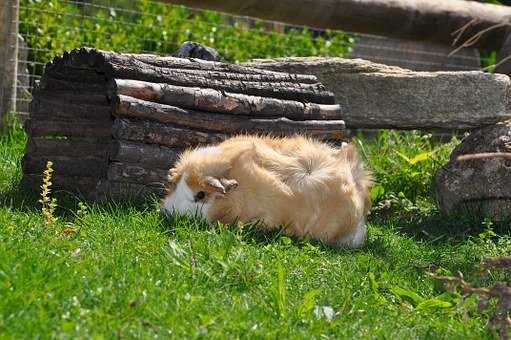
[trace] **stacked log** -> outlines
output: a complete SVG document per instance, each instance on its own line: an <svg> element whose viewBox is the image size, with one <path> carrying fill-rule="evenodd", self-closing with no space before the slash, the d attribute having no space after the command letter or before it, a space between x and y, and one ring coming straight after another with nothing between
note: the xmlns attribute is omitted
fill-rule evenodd
<svg viewBox="0 0 511 340"><path fill-rule="evenodd" d="M340 107L336 105L334 95L325 89L315 76L271 71L245 66L217 62L142 54L120 54L92 49L82 48L64 54L47 65L39 86L34 93L30 111L30 117L25 126L29 139L23 163L24 183L37 191L41 183L41 175L48 159L54 163L54 185L59 189L80 193L95 200L107 197L123 198L134 195L161 193L169 169L184 148L219 142L232 134L247 133L279 135L306 134L323 140L338 142L343 139L344 129Z"/></svg>

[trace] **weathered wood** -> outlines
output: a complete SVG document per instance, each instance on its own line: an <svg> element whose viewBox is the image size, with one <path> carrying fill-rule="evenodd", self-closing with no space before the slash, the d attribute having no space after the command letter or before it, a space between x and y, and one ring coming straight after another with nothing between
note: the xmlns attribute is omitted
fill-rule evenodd
<svg viewBox="0 0 511 340"><path fill-rule="evenodd" d="M111 119L111 108L106 98L106 95L101 96L97 95L86 95L71 97L64 95L62 97L38 95L31 101L31 114L33 118L40 116L45 116L52 117L57 119L61 118L66 119L84 119L98 122L95 124L108 123Z"/></svg>
<svg viewBox="0 0 511 340"><path fill-rule="evenodd" d="M116 162L109 163L109 165L107 178L112 181L132 183L156 186L164 186L168 179L168 170L163 169L151 168L137 164L131 164Z"/></svg>
<svg viewBox="0 0 511 340"><path fill-rule="evenodd" d="M80 158L84 156L95 157L102 159L106 159L111 152L112 147L109 139L79 138L52 138L34 137L30 136L28 140L25 153L31 156L44 156L48 157L57 156L63 156Z"/></svg>
<svg viewBox="0 0 511 340"><path fill-rule="evenodd" d="M43 77L40 82L39 89L47 91L65 91L77 94L89 94L106 93L107 87L106 81L94 83L85 83L53 78L45 73Z"/></svg>
<svg viewBox="0 0 511 340"><path fill-rule="evenodd" d="M11 123L16 107L16 93L18 42L18 24L19 0L2 0L0 3L0 90L0 130L7 128Z"/></svg>
<svg viewBox="0 0 511 340"><path fill-rule="evenodd" d="M94 193L97 185L100 181L100 179L96 177L72 177L59 175L52 178L52 189L54 192L63 191L83 195L89 198L91 194ZM35 192L40 192L42 183L42 175L36 175L24 174L21 185Z"/></svg>
<svg viewBox="0 0 511 340"><path fill-rule="evenodd" d="M113 130L113 135L115 139L163 145L167 146L188 147L204 144L208 144L222 141L226 138L225 134L188 129L170 126L161 123L118 118L114 121Z"/></svg>
<svg viewBox="0 0 511 340"><path fill-rule="evenodd" d="M295 119L340 119L342 115L340 105L326 105L263 97L232 93L205 88L193 87L182 87L159 83L155 83L133 80L124 80L118 79L111 82L109 88L112 95L121 94L149 101L154 101L180 107L205 111L223 113L234 115L248 115L258 117L285 117ZM119 98L112 98L118 102Z"/></svg>
<svg viewBox="0 0 511 340"><path fill-rule="evenodd" d="M173 148L162 146L155 144L149 144L137 143L114 140L112 143L112 152L110 158L110 160L123 163L142 164L146 167L153 167L161 169L170 169L184 149L177 147Z"/></svg>
<svg viewBox="0 0 511 340"><path fill-rule="evenodd" d="M458 45L484 30L490 30L476 41L474 46L487 50L499 50L506 34L506 24L511 16L511 8L503 6L460 0L394 0L390 2L386 0L278 0L247 0L243 1L233 0L159 0L167 3L180 4L192 7L215 10L228 13L299 25L380 35L399 38L437 42L450 45ZM454 44L457 32L464 28L461 37Z"/></svg>
<svg viewBox="0 0 511 340"><path fill-rule="evenodd" d="M122 199L123 201L131 199L136 200L144 200L149 198L161 196L164 192L164 186L151 186L147 185L123 182L119 182L107 180L102 180L98 185L93 197L95 200L102 200L109 199L116 200Z"/></svg>
<svg viewBox="0 0 511 340"><path fill-rule="evenodd" d="M205 88L211 88L230 92L292 100L314 102L321 104L333 104L335 100L332 94L324 88L322 84L318 83L316 77L308 75L291 75L283 73L265 74L227 73L218 71L188 70L178 70L171 68L155 66L141 61L137 57L111 53L95 50L87 50L80 55L80 50L75 52L80 60L76 66L80 66L89 59L94 59L91 63L99 72L103 72L107 78L115 78L139 80L165 83L180 86L193 86ZM42 87L52 87L62 88L58 78L66 78L64 74L69 72L71 78L75 77L73 66L64 66L73 63L69 60L72 53L57 60L47 67L46 75L54 80L49 84L43 82ZM152 56L155 62L159 61L160 57ZM100 82L90 84L97 87ZM196 64L201 65L203 61ZM150 59L147 55L145 59Z"/></svg>
<svg viewBox="0 0 511 340"><path fill-rule="evenodd" d="M79 65L86 68L91 67L98 69L108 68L104 65L110 64L123 65L127 67L137 67L157 66L155 67L181 71L187 70L192 71L209 71L214 73L218 79L222 79L223 74L238 74L267 76L269 78L261 78L261 81L303 83L313 84L318 82L317 78L313 75L293 74L288 74L280 72L265 70L234 64L208 61L199 59L187 58L178 58L170 56L159 56L152 54L122 54L88 48L80 48L64 54L63 56L55 58L50 67L59 67L62 65L72 66Z"/></svg>
<svg viewBox="0 0 511 340"><path fill-rule="evenodd" d="M94 157L81 157L47 156L33 157L29 155L25 155L22 162L23 173L30 175L34 174L39 176L45 170L47 161L53 161L54 176L56 177L60 176L81 177L103 177L106 175L107 167L107 160Z"/></svg>
<svg viewBox="0 0 511 340"><path fill-rule="evenodd" d="M240 116L225 114L214 114L192 110L188 110L173 106L151 102L123 95L119 95L114 102L116 103L113 111L115 116L122 117L148 119L164 123L176 124L181 126L230 134L239 133L257 133L277 135L288 135L301 133L329 140L342 139L344 135L345 126L343 120L314 120L296 121L285 118L262 119L252 118L249 116Z"/></svg>
<svg viewBox="0 0 511 340"><path fill-rule="evenodd" d="M236 93L241 93L250 95L268 97L286 100L313 101L322 104L333 104L334 98L331 93L322 89L322 85L311 84L313 85L289 83L277 83L231 80L228 81L222 80L209 79L205 77L185 74L176 74L166 69L153 70L149 68L134 69L121 66L114 71L111 77L165 83L178 86L208 88Z"/></svg>
<svg viewBox="0 0 511 340"><path fill-rule="evenodd" d="M507 75L478 72L416 72L396 67L391 67L362 60L354 60L338 58L287 58L255 60L248 65L274 70L301 73L313 73L331 90L335 93L337 101L342 108L342 117L348 128L381 128L414 129L464 130L492 124L511 118L511 80Z"/></svg>
<svg viewBox="0 0 511 340"><path fill-rule="evenodd" d="M94 121L66 120L60 120L54 119L50 116L38 116L38 119L31 118L26 121L25 126L25 130L29 136L65 136L88 137L100 138L105 137L111 137L112 133L112 125L110 122L106 123L99 123Z"/></svg>

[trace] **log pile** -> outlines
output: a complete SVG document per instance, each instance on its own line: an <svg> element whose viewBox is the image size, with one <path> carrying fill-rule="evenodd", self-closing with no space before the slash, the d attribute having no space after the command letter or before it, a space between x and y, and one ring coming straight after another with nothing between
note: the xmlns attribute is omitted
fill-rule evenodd
<svg viewBox="0 0 511 340"><path fill-rule="evenodd" d="M231 64L201 60L138 54L122 54L82 48L64 54L47 65L39 87L35 90L30 110L30 117L25 126L29 139L23 163L24 183L35 190L39 190L42 172L48 159L54 163L54 185L59 189L80 193L95 200L109 197L122 198L161 192L169 169L184 148L221 141L229 135L248 132L261 134L284 135L303 133L325 140L339 142L344 136L344 124L339 106L335 104L335 97L314 76L271 71Z"/></svg>

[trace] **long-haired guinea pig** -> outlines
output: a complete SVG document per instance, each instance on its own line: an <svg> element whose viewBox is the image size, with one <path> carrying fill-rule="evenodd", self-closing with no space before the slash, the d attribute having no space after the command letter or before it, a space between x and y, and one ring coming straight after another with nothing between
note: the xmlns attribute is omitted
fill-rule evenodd
<svg viewBox="0 0 511 340"><path fill-rule="evenodd" d="M360 247L366 239L365 217L370 207L369 188L371 184L371 175L364 169L354 146L345 144L340 148L334 148L326 144L304 137L278 138L251 136L237 136L229 139L217 145L197 148L185 151L169 174L170 183L167 187L167 192L161 204L161 210L167 214L175 212L182 214L198 214L210 222L218 221L228 224L238 221L245 222L259 221L267 228L284 227L284 234L300 237L307 236L334 246Z"/></svg>

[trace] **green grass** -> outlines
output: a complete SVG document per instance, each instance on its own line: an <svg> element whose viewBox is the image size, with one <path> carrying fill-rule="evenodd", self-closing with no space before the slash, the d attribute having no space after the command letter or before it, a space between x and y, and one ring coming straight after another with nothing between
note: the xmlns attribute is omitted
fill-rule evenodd
<svg viewBox="0 0 511 340"><path fill-rule="evenodd" d="M167 220L158 214L155 201L145 204L80 204L80 199L58 195L57 224L45 228L36 196L19 188L20 164L26 138L18 129L0 139L0 333L2 338L131 338L135 337L208 338L424 338L428 339L479 338L495 338L495 333L485 327L486 319L475 312L475 300L463 301L455 294L445 294L441 286L427 275L428 271L437 270L446 273L462 270L470 282L486 284L502 277L494 272L484 278L479 277L476 266L487 256L507 254L511 248L511 238L506 233L494 234L489 221L481 222L461 218L447 220L440 216L433 204L430 187L431 177L437 167L444 162L455 142L440 144L418 134L381 132L375 140L357 142L374 171L380 187L374 193L376 207L369 222L369 242L361 250L332 249L313 242L292 240L278 233L261 233L254 225L240 229L184 218ZM336 314L330 319L315 310L330 306Z"/></svg>

